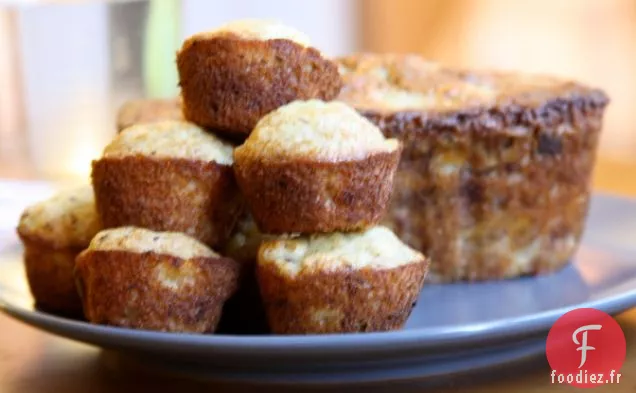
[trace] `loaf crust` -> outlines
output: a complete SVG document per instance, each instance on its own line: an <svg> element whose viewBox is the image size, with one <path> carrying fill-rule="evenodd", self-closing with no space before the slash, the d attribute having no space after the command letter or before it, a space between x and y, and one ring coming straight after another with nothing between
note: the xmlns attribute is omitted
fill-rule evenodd
<svg viewBox="0 0 636 393"><path fill-rule="evenodd" d="M274 264L259 262L257 269L258 279L271 330L276 334L313 334L385 331L401 329L404 325L415 305L423 284L427 269L427 262L422 260L392 268L384 269L364 268L355 270L344 268L328 271L310 269L302 271L296 275L286 274Z"/></svg>
<svg viewBox="0 0 636 393"><path fill-rule="evenodd" d="M429 279L436 281L479 280L500 279L551 272L564 266L575 252L585 223L590 197L590 182L604 110L609 101L604 92L572 82L551 78L492 72L472 72L441 67L411 56L362 54L339 59L343 72L345 84L339 99L353 106L382 129L386 136L401 139L404 149L395 181L395 191L385 224L391 227L406 243L427 255L432 261ZM399 97L405 104L390 101L389 97ZM387 100L377 99L386 93Z"/></svg>
<svg viewBox="0 0 636 393"><path fill-rule="evenodd" d="M394 175L400 157L400 147L392 151L373 153L364 159L338 162L324 162L311 160L293 159L282 161L271 161L247 155L241 156L239 150L235 151L235 175L255 221L262 232L271 234L294 233L312 233L356 230L376 224L382 219L391 195Z"/></svg>
<svg viewBox="0 0 636 393"><path fill-rule="evenodd" d="M339 93L342 83L336 65L314 48L305 46L287 39L275 39L267 40L245 39L231 32L204 38L194 38L187 40L176 56L184 105L183 111L185 118L201 126L240 138L246 137L262 116L275 109L294 100L318 99L331 100Z"/></svg>
<svg viewBox="0 0 636 393"><path fill-rule="evenodd" d="M213 332L216 328L221 315L223 304L236 290L239 273L239 265L231 259L219 257L198 257L187 259L152 252L138 253L120 250L89 250L78 255L75 274L83 301L85 315L89 322L130 328L174 332L206 333Z"/></svg>
<svg viewBox="0 0 636 393"><path fill-rule="evenodd" d="M92 177L97 208L105 228L111 228L130 225L161 231L181 232L193 237L212 247L219 245L226 241L243 209L244 205L234 178L231 166L208 162L176 158L158 158L139 156L124 156L126 157L102 158L93 162Z"/></svg>

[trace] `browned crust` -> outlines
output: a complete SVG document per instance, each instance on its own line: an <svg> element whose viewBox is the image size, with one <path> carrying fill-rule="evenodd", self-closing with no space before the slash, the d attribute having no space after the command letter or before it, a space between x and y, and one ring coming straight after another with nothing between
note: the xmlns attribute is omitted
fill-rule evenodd
<svg viewBox="0 0 636 393"><path fill-rule="evenodd" d="M499 132L504 132L512 127L524 127L529 130L539 130L552 129L562 123L575 124L587 122L586 117L594 117L603 112L609 101L603 100L604 94L599 91L594 91L587 95L573 95L566 99L556 96L535 107L527 107L513 101L502 103L494 107L468 107L454 112L416 111L407 111L389 112L369 110L358 111L381 128L387 137L395 137L403 140L411 137L415 134L432 134L444 138L450 138L454 135L468 135L495 134ZM529 137L537 137L530 133Z"/></svg>
<svg viewBox="0 0 636 393"><path fill-rule="evenodd" d="M136 226L158 231L183 232L213 247L223 243L229 236L244 206L231 167L211 162L193 161L184 159L154 158L138 156L119 158L103 158L93 162L92 178L97 209L105 229L122 226Z"/></svg>
<svg viewBox="0 0 636 393"><path fill-rule="evenodd" d="M335 98L341 87L342 82L336 65L322 56L318 50L310 47L306 48L292 41L284 39L265 40L245 40L230 34L206 39L187 41L176 56L184 105L184 117L200 126L231 134L248 135L262 116L279 107L295 100L305 100L313 98L328 100Z"/></svg>
<svg viewBox="0 0 636 393"><path fill-rule="evenodd" d="M422 288L428 265L427 261L420 261L389 269L364 268L359 270L343 269L332 271L301 271L297 276L290 276L281 272L274 263L259 263L257 267L257 275L270 327L274 334L315 334L384 331L401 329L410 315Z"/></svg>
<svg viewBox="0 0 636 393"><path fill-rule="evenodd" d="M150 123L158 121L173 120L178 121L183 120L183 117L180 98L175 98L171 99L143 99L127 101L119 108L117 115L116 127L118 132L133 125L137 124Z"/></svg>
<svg viewBox="0 0 636 393"><path fill-rule="evenodd" d="M496 97L491 100L467 99L448 109L431 107L426 109L394 110L381 107L359 109L363 114L379 125L389 136L398 137L411 133L455 134L494 133L518 126L544 128L548 128L563 122L574 123L583 114L603 110L611 100L604 91L571 81L543 76L543 86L524 81L529 75L492 71L472 71L443 67L436 71L414 69L407 61L408 56L361 53L338 58L333 61L355 71L359 64L384 65L391 75L387 82L379 82L363 70L344 78L344 82L339 99L355 107L360 107L356 99L364 97L364 91L384 88L377 83L393 85L401 90L427 93L438 91L451 91L455 84L455 90L481 84L490 85L495 91Z"/></svg>
<svg viewBox="0 0 636 393"><path fill-rule="evenodd" d="M386 136L401 139L404 149L395 180L395 190L384 224L392 228L403 241L432 259L429 279L446 282L462 280L489 280L547 273L563 267L575 252L585 224L589 203L591 178L605 108L609 101L604 92L572 82L558 81L549 86L524 85L508 75L507 85L496 81L501 76L455 72L453 77L468 80L490 77L502 86L495 102L460 106L451 110L391 111L381 107L359 110L378 126ZM442 173L438 164L449 159L459 168L453 173ZM344 86L343 93L349 88L365 88L363 83L355 86ZM434 76L430 78L431 83L440 85ZM421 78L430 77L422 71ZM345 100L355 107L357 103Z"/></svg>
<svg viewBox="0 0 636 393"><path fill-rule="evenodd" d="M578 108L572 105L564 112L550 112L551 116L535 121L518 119L520 125L500 124L501 130L468 127L465 132L458 128L429 130L416 121L401 123L397 115L392 119L398 123L385 123L386 118L372 118L388 136L398 137L406 143L395 181L395 192L384 223L393 229L400 238L432 259L430 279L443 282L462 280L489 280L547 273L563 268L576 250L586 221L591 189L590 183L603 116L603 108ZM446 155L454 156L461 168L455 174L440 176L434 162ZM514 259L529 249L533 250L527 260L520 262ZM504 238L508 238L508 246L501 248L494 247ZM526 131L516 135L509 132L512 127Z"/></svg>
<svg viewBox="0 0 636 393"><path fill-rule="evenodd" d="M82 317L82 305L76 289L73 274L76 256L84 248L70 247L56 247L40 238L19 234L24 246L24 258L25 270L29 286L37 307L45 311L72 317Z"/></svg>
<svg viewBox="0 0 636 393"><path fill-rule="evenodd" d="M87 251L78 255L75 274L83 301L86 318L92 323L151 330L178 332L207 333L215 330L221 315L223 304L236 290L239 273L239 265L229 258L210 258L202 257L185 260L173 256L158 254L152 252L138 253L123 251ZM157 277L155 269L159 266L176 273L189 264L191 285L185 284L176 289L162 285Z"/></svg>
<svg viewBox="0 0 636 393"><path fill-rule="evenodd" d="M284 162L257 161L251 158L237 156L234 168L239 186L243 192L252 214L260 230L265 233L312 233L356 230L376 224L382 219L392 191L394 174L399 161L400 150L372 154L365 159L332 163L297 159Z"/></svg>

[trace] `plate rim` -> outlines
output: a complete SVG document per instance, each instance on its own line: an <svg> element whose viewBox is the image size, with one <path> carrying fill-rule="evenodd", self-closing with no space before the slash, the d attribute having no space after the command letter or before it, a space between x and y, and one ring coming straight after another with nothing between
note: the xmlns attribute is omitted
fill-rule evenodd
<svg viewBox="0 0 636 393"><path fill-rule="evenodd" d="M247 350L254 354L270 354L273 349L285 348L286 353L307 353L322 354L355 350L359 352L372 352L395 351L404 349L423 350L458 347L478 343L485 345L493 342L504 342L545 331L563 314L575 308L596 308L610 314L616 314L632 307L636 302L636 284L634 289L609 297L533 314L475 324L465 327L444 327L418 328L388 332L378 332L359 334L289 335L213 335L160 332L98 325L57 316L13 305L0 295L0 311L29 325L67 338L94 343L101 341L99 337L121 340L123 344L167 344L183 346L212 348L217 352L232 353L242 349ZM88 337L88 340L79 340L77 336ZM479 333L485 331L489 340ZM636 278L626 282L636 282Z"/></svg>
<svg viewBox="0 0 636 393"><path fill-rule="evenodd" d="M545 337L536 337L525 341L517 343L510 348L499 348L483 351L467 356L450 358L446 361L441 362L424 359L420 362L412 361L407 364L395 365L388 367L382 366L383 361L377 361L376 367L369 369L364 366L352 368L334 373L327 371L300 371L295 370L290 372L281 371L273 373L266 371L260 371L256 373L249 371L235 371L228 373L226 369L217 370L207 369L203 372L191 370L191 364L183 364L176 362L150 361L150 367L154 370L168 369L167 371L185 377L199 377L227 383L257 383L266 385L291 386L319 385L326 387L340 386L349 384L362 385L374 385L380 383L387 383L421 381L426 381L430 379L451 378L465 374L477 372L486 372L497 368L513 366L538 357L545 352ZM149 358L142 355L141 361ZM119 354L127 357L127 353Z"/></svg>

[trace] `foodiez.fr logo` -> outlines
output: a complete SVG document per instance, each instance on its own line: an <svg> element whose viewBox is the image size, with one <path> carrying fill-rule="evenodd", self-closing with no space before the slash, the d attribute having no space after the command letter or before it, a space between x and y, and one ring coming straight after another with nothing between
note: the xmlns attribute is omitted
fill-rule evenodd
<svg viewBox="0 0 636 393"><path fill-rule="evenodd" d="M585 388L608 384L620 383L620 370L625 359L626 351L626 344L623 332L619 324L609 315L599 310L587 308L573 310L565 314L558 319L549 332L546 343L546 355L552 370L551 375L551 383L567 384Z"/></svg>

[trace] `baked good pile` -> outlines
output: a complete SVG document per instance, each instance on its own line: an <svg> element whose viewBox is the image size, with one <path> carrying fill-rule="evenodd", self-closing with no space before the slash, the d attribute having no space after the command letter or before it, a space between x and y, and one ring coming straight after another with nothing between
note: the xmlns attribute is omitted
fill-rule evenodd
<svg viewBox="0 0 636 393"><path fill-rule="evenodd" d="M589 205L590 177L607 97L602 91L557 78L451 69L413 55L359 54L330 60L302 33L276 22L241 20L189 37L175 56L182 95L172 100L136 100L123 105L118 115L115 137L92 164L91 185L68 191L26 209L17 228L24 245L27 277L37 306L49 312L82 317L95 324L171 332L250 334L316 334L400 330L405 324L426 281L497 280L553 271L566 264L578 244Z"/></svg>
<svg viewBox="0 0 636 393"><path fill-rule="evenodd" d="M47 311L83 317L91 323L167 332L307 334L382 331L402 328L411 312L424 283L429 261L422 254L403 243L390 229L379 225L388 207L403 144L396 139L386 138L378 127L347 104L334 100L343 88L338 64L317 50L301 32L275 22L243 20L187 38L176 57L182 95L176 100L140 100L127 103L119 111L116 135L92 164L91 186L65 192L26 210L17 229L25 245L25 259L29 281L37 306Z"/></svg>

